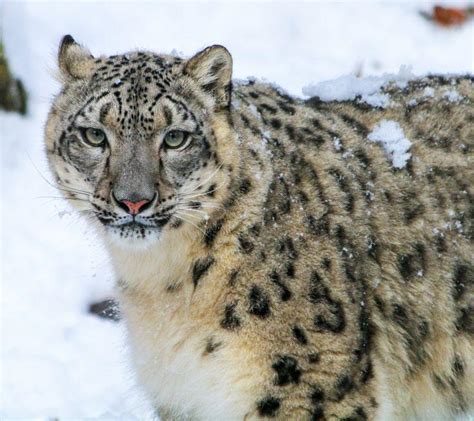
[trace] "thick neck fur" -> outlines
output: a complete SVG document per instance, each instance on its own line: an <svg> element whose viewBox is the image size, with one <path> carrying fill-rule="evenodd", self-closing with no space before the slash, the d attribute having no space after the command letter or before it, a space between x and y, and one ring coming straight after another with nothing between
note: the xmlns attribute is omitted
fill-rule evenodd
<svg viewBox="0 0 474 421"><path fill-rule="evenodd" d="M165 232L160 240L155 244L145 249L128 249L108 241L108 247L118 279L119 287L126 290L130 289L138 293L145 295L153 294L170 286L185 282L189 272L191 262L193 257L198 253L199 245L193 237L196 233L194 227L184 227L178 232Z"/></svg>

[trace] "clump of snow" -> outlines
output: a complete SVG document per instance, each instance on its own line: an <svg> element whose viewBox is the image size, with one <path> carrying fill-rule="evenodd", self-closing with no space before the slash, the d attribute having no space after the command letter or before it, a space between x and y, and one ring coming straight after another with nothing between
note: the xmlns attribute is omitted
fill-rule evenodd
<svg viewBox="0 0 474 421"><path fill-rule="evenodd" d="M350 148L349 149L345 151L342 155L343 158L345 159L352 158L354 155L353 150L354 149Z"/></svg>
<svg viewBox="0 0 474 421"><path fill-rule="evenodd" d="M433 88L431 87L426 87L423 92L423 96L428 97L434 97L434 92L435 92Z"/></svg>
<svg viewBox="0 0 474 421"><path fill-rule="evenodd" d="M241 100L235 96L233 96L232 101L232 107L237 110L239 110L242 104L241 105Z"/></svg>
<svg viewBox="0 0 474 421"><path fill-rule="evenodd" d="M374 94L364 95L361 97L362 102L365 102L374 107L386 108L390 106L391 103L389 95L384 93L382 93L378 92Z"/></svg>
<svg viewBox="0 0 474 421"><path fill-rule="evenodd" d="M448 90L450 91L446 91L443 95L443 99L444 98L451 102L457 102L461 100L462 98L460 94L455 90Z"/></svg>
<svg viewBox="0 0 474 421"><path fill-rule="evenodd" d="M409 67L401 66L397 74L386 73L380 76L358 77L352 74L344 76L331 80L305 86L302 90L305 96L316 96L325 101L338 101L353 100L360 95L362 100L374 106L387 107L390 102L389 96L380 92L382 88L390 83L394 83L398 86L402 88L406 86L407 82L415 78Z"/></svg>
<svg viewBox="0 0 474 421"><path fill-rule="evenodd" d="M396 168L404 168L411 155L408 152L411 146L411 142L406 138L402 129L396 121L388 120L383 119L379 122L374 129L368 136L369 141L380 143L383 147L387 156L391 161L393 166Z"/></svg>
<svg viewBox="0 0 474 421"><path fill-rule="evenodd" d="M342 149L342 145L340 139L337 137L336 136L333 140L333 144L336 151L340 151Z"/></svg>
<svg viewBox="0 0 474 421"><path fill-rule="evenodd" d="M256 107L254 104L250 104L249 107L250 112L258 119L261 120L261 116Z"/></svg>

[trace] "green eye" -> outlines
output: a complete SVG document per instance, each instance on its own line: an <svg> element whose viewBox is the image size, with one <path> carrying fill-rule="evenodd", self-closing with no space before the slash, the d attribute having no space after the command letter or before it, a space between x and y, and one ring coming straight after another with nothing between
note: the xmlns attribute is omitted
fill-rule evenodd
<svg viewBox="0 0 474 421"><path fill-rule="evenodd" d="M87 142L88 143L93 146L101 146L105 143L106 139L106 135L105 134L102 130L93 128L88 128L83 131L83 133L84 137Z"/></svg>
<svg viewBox="0 0 474 421"><path fill-rule="evenodd" d="M176 149L184 145L188 139L189 135L188 133L180 130L172 130L165 135L164 140L166 147L172 149Z"/></svg>

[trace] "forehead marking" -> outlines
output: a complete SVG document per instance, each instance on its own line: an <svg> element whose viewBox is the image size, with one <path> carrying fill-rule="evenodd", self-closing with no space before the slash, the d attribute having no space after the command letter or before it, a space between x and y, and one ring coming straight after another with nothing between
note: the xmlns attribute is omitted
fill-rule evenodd
<svg viewBox="0 0 474 421"><path fill-rule="evenodd" d="M97 96L96 100L98 101L106 96L110 93L109 91L105 91L101 93Z"/></svg>
<svg viewBox="0 0 474 421"><path fill-rule="evenodd" d="M112 106L112 103L108 102L101 107L99 114L99 120L101 124L106 125L107 121L106 120L108 114Z"/></svg>
<svg viewBox="0 0 474 421"><path fill-rule="evenodd" d="M167 99L172 102L178 106L178 108L180 107L184 110L186 114L190 115L196 124L198 124L198 121L193 112L181 101L177 100L173 98L168 94L164 97Z"/></svg>
<svg viewBox="0 0 474 421"><path fill-rule="evenodd" d="M170 108L165 105L163 108L164 115L166 120L166 123L168 126L171 125L172 121L172 113L170 109Z"/></svg>
<svg viewBox="0 0 474 421"><path fill-rule="evenodd" d="M97 90L101 84L112 81L111 86L107 86L107 90L94 97L90 98L81 109L73 118L75 119L79 115L84 115L84 109L93 102L97 102L105 96L110 94L114 95L115 101L100 106L98 120L103 124L112 123L110 119L113 102L117 101L120 130L123 135L123 130L128 131L134 123L141 125L145 129L152 130L153 118L145 118L147 111L153 116L155 107L160 99L164 96L176 106L176 110L183 121L191 118L198 127L201 127L194 113L181 101L172 97L169 89L174 78L180 76L172 71L173 67L180 64L183 60L175 59L170 61L161 57L139 52L134 54L121 56L109 57L100 62L102 65L98 67L93 77L91 87ZM171 125L173 121L173 112L172 107L164 105L163 110L166 124ZM155 95L151 97L149 89L151 85L156 91Z"/></svg>
<svg viewBox="0 0 474 421"><path fill-rule="evenodd" d="M91 97L74 115L72 119L72 122L76 122L75 121L80 114L83 113L84 109L95 100L95 97Z"/></svg>

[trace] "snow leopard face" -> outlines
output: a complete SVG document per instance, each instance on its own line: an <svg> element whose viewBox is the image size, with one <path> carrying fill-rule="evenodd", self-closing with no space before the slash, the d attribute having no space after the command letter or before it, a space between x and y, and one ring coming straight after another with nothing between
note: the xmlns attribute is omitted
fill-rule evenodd
<svg viewBox="0 0 474 421"><path fill-rule="evenodd" d="M55 100L47 121L46 138L49 160L59 188L74 205L100 223L108 234L122 244L147 244L158 239L165 229L173 230L188 225L197 225L219 206L231 177L232 167L225 162L232 158L226 149L231 140L228 135L230 97L231 57L225 48L218 46L209 47L187 61L171 56L140 52L95 59L87 50L77 44L69 35L63 38L59 52L59 64L63 88Z"/></svg>

